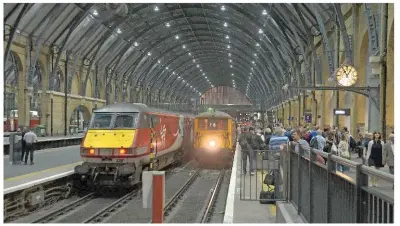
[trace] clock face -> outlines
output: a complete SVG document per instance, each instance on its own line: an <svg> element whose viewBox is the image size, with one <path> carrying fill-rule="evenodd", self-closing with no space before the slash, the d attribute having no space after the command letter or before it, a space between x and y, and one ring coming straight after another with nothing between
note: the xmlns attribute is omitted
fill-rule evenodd
<svg viewBox="0 0 400 226"><path fill-rule="evenodd" d="M352 66L348 65L344 65L338 69L336 73L336 76L338 84L342 86L351 86L355 84L357 82L358 76L356 69Z"/></svg>

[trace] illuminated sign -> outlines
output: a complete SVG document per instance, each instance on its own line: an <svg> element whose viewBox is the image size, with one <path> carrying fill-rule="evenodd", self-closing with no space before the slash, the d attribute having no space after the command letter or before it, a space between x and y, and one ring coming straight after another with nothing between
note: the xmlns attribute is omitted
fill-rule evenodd
<svg viewBox="0 0 400 226"><path fill-rule="evenodd" d="M340 115L349 116L350 114L350 109L334 109L334 115Z"/></svg>

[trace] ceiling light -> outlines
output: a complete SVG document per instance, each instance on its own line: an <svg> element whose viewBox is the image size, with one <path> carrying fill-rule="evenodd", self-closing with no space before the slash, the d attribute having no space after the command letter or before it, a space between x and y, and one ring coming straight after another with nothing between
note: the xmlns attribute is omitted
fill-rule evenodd
<svg viewBox="0 0 400 226"><path fill-rule="evenodd" d="M252 61L253 64L256 64L254 63L256 62Z"/></svg>
<svg viewBox="0 0 400 226"><path fill-rule="evenodd" d="M233 72L231 75L234 76Z"/></svg>
<svg viewBox="0 0 400 226"><path fill-rule="evenodd" d="M229 36L228 35L224 38L229 39Z"/></svg>
<svg viewBox="0 0 400 226"><path fill-rule="evenodd" d="M182 77L178 76L178 80L179 79Z"/></svg>
<svg viewBox="0 0 400 226"><path fill-rule="evenodd" d="M202 72L202 69L199 70Z"/></svg>
<svg viewBox="0 0 400 226"><path fill-rule="evenodd" d="M261 45L259 43L255 43L257 44L255 45L259 47Z"/></svg>
<svg viewBox="0 0 400 226"><path fill-rule="evenodd" d="M189 51L188 55L191 56L191 53Z"/></svg>
<svg viewBox="0 0 400 226"><path fill-rule="evenodd" d="M193 58L193 62L196 62L195 58L194 60Z"/></svg>
<svg viewBox="0 0 400 226"><path fill-rule="evenodd" d="M208 80L208 79L207 75L205 78Z"/></svg>
<svg viewBox="0 0 400 226"><path fill-rule="evenodd" d="M176 34L175 39L177 39L178 41L179 37L178 34L177 36Z"/></svg>
<svg viewBox="0 0 400 226"><path fill-rule="evenodd" d="M252 66L251 70L254 70Z"/></svg>
<svg viewBox="0 0 400 226"><path fill-rule="evenodd" d="M254 53L254 56L257 57L257 55L258 54Z"/></svg>
<svg viewBox="0 0 400 226"><path fill-rule="evenodd" d="M172 73L175 75L175 72Z"/></svg>
<svg viewBox="0 0 400 226"><path fill-rule="evenodd" d="M258 33L261 34L263 33L262 29L259 29Z"/></svg>
<svg viewBox="0 0 400 226"><path fill-rule="evenodd" d="M267 15L267 11L264 9L262 12L263 15Z"/></svg>
<svg viewBox="0 0 400 226"><path fill-rule="evenodd" d="M226 22L224 23L224 27L227 27L228 26Z"/></svg>
<svg viewBox="0 0 400 226"><path fill-rule="evenodd" d="M138 42L134 42L134 46L138 47L136 46L138 46Z"/></svg>
<svg viewBox="0 0 400 226"><path fill-rule="evenodd" d="M234 66L230 65L231 68Z"/></svg>
<svg viewBox="0 0 400 226"><path fill-rule="evenodd" d="M154 11L159 11L159 7L158 9L157 5L154 9Z"/></svg>
<svg viewBox="0 0 400 226"><path fill-rule="evenodd" d="M205 75L205 73L202 74Z"/></svg>
<svg viewBox="0 0 400 226"><path fill-rule="evenodd" d="M166 67L167 71L169 68L170 67Z"/></svg>
<svg viewBox="0 0 400 226"><path fill-rule="evenodd" d="M231 58L229 61L230 62L232 62Z"/></svg>
<svg viewBox="0 0 400 226"><path fill-rule="evenodd" d="M223 11L225 11L225 6L222 6L221 9Z"/></svg>
<svg viewBox="0 0 400 226"><path fill-rule="evenodd" d="M229 50L230 46L230 45L228 45L227 47Z"/></svg>
<svg viewBox="0 0 400 226"><path fill-rule="evenodd" d="M158 61L159 65L161 62L159 59Z"/></svg>
<svg viewBox="0 0 400 226"><path fill-rule="evenodd" d="M199 68L200 67L197 63L197 68Z"/></svg>
<svg viewBox="0 0 400 226"><path fill-rule="evenodd" d="M147 55L150 56L151 56L151 52L148 52Z"/></svg>
<svg viewBox="0 0 400 226"><path fill-rule="evenodd" d="M166 23L166 27L170 27L170 23Z"/></svg>
<svg viewBox="0 0 400 226"><path fill-rule="evenodd" d="M97 10L94 10L92 14L95 16L99 15L98 14Z"/></svg>
<svg viewBox="0 0 400 226"><path fill-rule="evenodd" d="M118 34L122 33L122 32L118 27L117 32Z"/></svg>
<svg viewBox="0 0 400 226"><path fill-rule="evenodd" d="M229 56L231 56L231 53L228 53Z"/></svg>
<svg viewBox="0 0 400 226"><path fill-rule="evenodd" d="M186 45L181 46L183 47L184 50L186 47Z"/></svg>

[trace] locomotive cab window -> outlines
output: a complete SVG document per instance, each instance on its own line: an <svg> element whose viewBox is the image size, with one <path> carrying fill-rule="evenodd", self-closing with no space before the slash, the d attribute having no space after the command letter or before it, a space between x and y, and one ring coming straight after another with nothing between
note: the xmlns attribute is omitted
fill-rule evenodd
<svg viewBox="0 0 400 226"><path fill-rule="evenodd" d="M100 129L109 128L111 124L112 118L112 114L108 113L95 113L91 123L90 126L91 129Z"/></svg>
<svg viewBox="0 0 400 226"><path fill-rule="evenodd" d="M227 119L215 119L209 118L207 119L199 119L199 129L204 130L225 130L228 128L228 124Z"/></svg>
<svg viewBox="0 0 400 226"><path fill-rule="evenodd" d="M138 117L138 113L131 113L129 114L117 114L115 120L113 129L114 128L135 128L137 127Z"/></svg>

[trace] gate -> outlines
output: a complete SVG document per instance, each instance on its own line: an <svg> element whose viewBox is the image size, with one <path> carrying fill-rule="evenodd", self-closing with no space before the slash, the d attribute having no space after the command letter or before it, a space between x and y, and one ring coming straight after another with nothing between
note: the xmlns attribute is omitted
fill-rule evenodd
<svg viewBox="0 0 400 226"><path fill-rule="evenodd" d="M280 157L285 154L284 150L254 150L250 152L240 151L241 153L238 157L238 161L240 161L240 200L259 201L264 204L270 203L274 203L277 201L287 201L287 192L285 188L287 183L287 172L284 168L288 164L282 164L284 159ZM251 175L250 170L250 158L253 158L254 175Z"/></svg>

